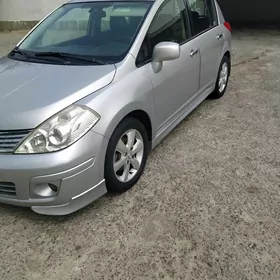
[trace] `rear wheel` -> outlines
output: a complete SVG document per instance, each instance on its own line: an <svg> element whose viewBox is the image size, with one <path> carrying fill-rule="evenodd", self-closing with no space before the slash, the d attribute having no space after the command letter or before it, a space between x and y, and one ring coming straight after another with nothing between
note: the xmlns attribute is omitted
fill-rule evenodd
<svg viewBox="0 0 280 280"><path fill-rule="evenodd" d="M230 61L228 57L226 56L224 56L220 65L218 75L214 92L209 96L212 98L217 99L222 97L226 91L229 79L230 69Z"/></svg>
<svg viewBox="0 0 280 280"><path fill-rule="evenodd" d="M133 187L137 183L143 172L145 167L148 155L148 137L147 132L143 124L135 118L127 118L120 123L114 132L109 142L106 155L105 164L105 178L108 191L113 192L124 192Z"/></svg>

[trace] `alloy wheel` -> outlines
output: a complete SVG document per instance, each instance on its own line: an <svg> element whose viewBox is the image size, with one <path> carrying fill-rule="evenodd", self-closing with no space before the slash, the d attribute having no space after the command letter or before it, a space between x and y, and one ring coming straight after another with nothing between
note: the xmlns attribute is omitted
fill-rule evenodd
<svg viewBox="0 0 280 280"><path fill-rule="evenodd" d="M113 162L115 175L117 179L121 182L125 183L131 180L137 173L142 163L144 152L144 142L142 137L139 131L135 129L130 129L122 135L117 144L114 154L114 160Z"/></svg>
<svg viewBox="0 0 280 280"><path fill-rule="evenodd" d="M221 69L219 79L219 92L221 92L222 93L226 87L228 79L228 74L229 70L228 65L226 62L224 62Z"/></svg>

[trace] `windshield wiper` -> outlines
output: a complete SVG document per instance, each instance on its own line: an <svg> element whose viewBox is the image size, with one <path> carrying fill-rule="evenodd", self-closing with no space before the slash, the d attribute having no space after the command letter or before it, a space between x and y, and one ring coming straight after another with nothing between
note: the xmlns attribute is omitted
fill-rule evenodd
<svg viewBox="0 0 280 280"><path fill-rule="evenodd" d="M19 47L15 47L11 52L11 53L16 54L14 53L19 54L23 56L28 60L30 60L30 57L26 54L27 53L19 49Z"/></svg>
<svg viewBox="0 0 280 280"><path fill-rule="evenodd" d="M86 57L73 54L60 52L39 52L34 54L37 57L54 57L66 59L73 59L84 62L89 62L87 63L93 64L106 65L107 63L103 61L93 58L88 58Z"/></svg>

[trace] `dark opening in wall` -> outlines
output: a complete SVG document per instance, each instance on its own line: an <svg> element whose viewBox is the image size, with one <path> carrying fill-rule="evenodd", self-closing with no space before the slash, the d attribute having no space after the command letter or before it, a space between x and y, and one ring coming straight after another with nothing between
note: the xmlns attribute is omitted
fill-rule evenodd
<svg viewBox="0 0 280 280"><path fill-rule="evenodd" d="M253 26L251 27L258 26L264 26L262 25L280 27L280 0L220 0L216 0L218 1L226 19L234 25L241 25L243 24Z"/></svg>

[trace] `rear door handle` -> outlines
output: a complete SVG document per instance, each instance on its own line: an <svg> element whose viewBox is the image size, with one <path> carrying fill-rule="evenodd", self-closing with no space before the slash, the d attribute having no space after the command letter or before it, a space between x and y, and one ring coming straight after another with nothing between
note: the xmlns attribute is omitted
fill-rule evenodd
<svg viewBox="0 0 280 280"><path fill-rule="evenodd" d="M193 57L197 54L199 50L197 49L198 50L194 50L192 49L190 53L190 56Z"/></svg>
<svg viewBox="0 0 280 280"><path fill-rule="evenodd" d="M220 40L223 36L223 34L218 34L216 37L217 40Z"/></svg>

